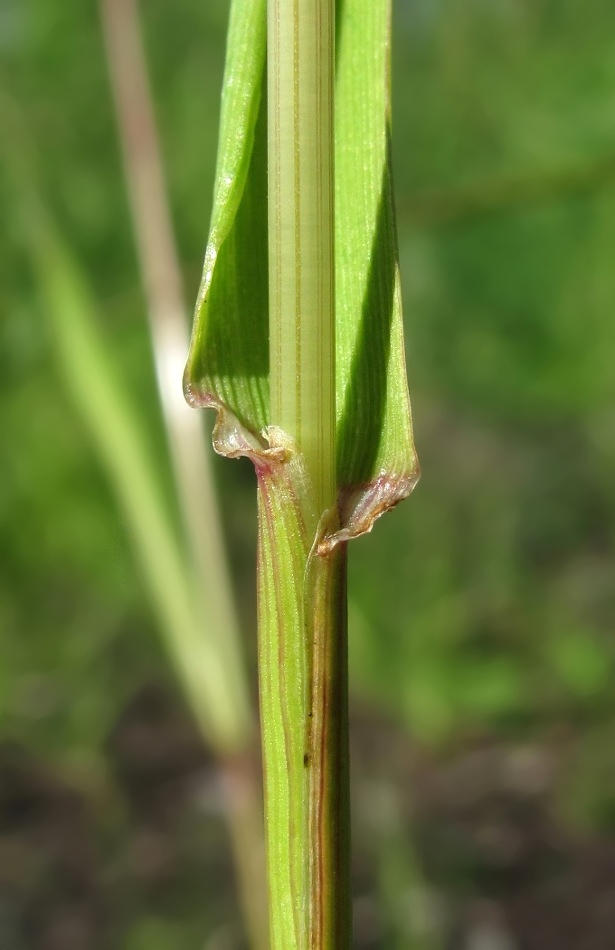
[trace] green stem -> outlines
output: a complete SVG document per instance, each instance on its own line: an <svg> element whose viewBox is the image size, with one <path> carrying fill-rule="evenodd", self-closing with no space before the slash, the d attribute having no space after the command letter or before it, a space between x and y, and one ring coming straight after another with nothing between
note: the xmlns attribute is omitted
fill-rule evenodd
<svg viewBox="0 0 615 950"><path fill-rule="evenodd" d="M318 539L337 526L336 481L333 99L334 81L334 0L268 0L269 315L271 410L270 445L283 450L280 460L256 459L259 488L259 663L265 785L271 939L273 950L343 950L350 945L348 752L346 633L346 552L345 544L323 556L318 551Z"/></svg>
<svg viewBox="0 0 615 950"><path fill-rule="evenodd" d="M316 508L319 513L333 506L336 497L335 454L334 187L333 105L334 85L334 0L270 0L268 7L269 249L271 423L281 428L296 441L313 484Z"/></svg>
<svg viewBox="0 0 615 950"><path fill-rule="evenodd" d="M350 946L348 750L346 631L346 545L341 545L324 557L315 552L305 528L295 460L286 465L257 464L259 491L259 678L265 785L267 855L272 950L342 950Z"/></svg>

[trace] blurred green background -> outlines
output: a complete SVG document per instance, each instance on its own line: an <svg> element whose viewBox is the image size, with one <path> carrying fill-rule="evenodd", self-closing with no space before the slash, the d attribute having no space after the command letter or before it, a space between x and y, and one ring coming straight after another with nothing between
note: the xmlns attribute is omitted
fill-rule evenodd
<svg viewBox="0 0 615 950"><path fill-rule="evenodd" d="M608 950L615 945L615 583L615 263L615 4L608 0L394 0L393 63L394 153L409 372L423 478L414 496L351 548L350 621L356 947L436 950ZM47 321L16 224L15 194L0 164L0 950L230 950L244 946L215 772L170 669L123 523L86 429L58 371ZM97 8L80 0L0 0L0 86L19 104L40 154L45 198L93 288L106 338L171 487ZM211 204L228 0L147 0L141 12L188 306L196 296ZM255 482L249 464L217 461L216 468L248 655L255 661Z"/></svg>

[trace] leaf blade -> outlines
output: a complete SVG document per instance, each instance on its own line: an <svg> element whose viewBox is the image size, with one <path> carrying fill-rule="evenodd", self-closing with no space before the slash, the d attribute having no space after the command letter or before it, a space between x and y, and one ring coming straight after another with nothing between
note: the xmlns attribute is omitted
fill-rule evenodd
<svg viewBox="0 0 615 950"><path fill-rule="evenodd" d="M268 422L269 398L266 165L266 98L263 94L266 37L265 20L265 0L235 0L231 8L221 114L220 138L213 211L184 384L186 395L192 405L225 406L251 433L258 433Z"/></svg>
<svg viewBox="0 0 615 950"><path fill-rule="evenodd" d="M376 517L410 493L418 479L418 461L414 447L405 363L400 281L392 177L390 137L390 0L345 0L339 38L336 98L336 278L337 340L338 474L342 528L339 538L348 539L370 529Z"/></svg>

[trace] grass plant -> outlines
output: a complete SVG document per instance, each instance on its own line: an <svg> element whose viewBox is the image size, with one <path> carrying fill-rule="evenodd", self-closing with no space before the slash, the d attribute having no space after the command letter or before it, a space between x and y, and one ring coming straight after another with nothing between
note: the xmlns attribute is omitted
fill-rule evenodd
<svg viewBox="0 0 615 950"><path fill-rule="evenodd" d="M251 457L257 473L259 512L259 677L265 789L271 944L276 950L349 947L351 942L346 633L346 542L370 530L375 519L411 492L418 477L405 372L390 164L389 56L390 6L386 0L349 0L336 6L333 1L234 0L231 8L214 209L185 382L189 403L218 410L213 443L222 455Z"/></svg>

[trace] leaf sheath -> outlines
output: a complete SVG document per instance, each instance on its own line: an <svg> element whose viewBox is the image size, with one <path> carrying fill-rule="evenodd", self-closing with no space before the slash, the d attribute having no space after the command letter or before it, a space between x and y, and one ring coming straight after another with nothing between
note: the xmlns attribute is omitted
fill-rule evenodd
<svg viewBox="0 0 615 950"><path fill-rule="evenodd" d="M328 524L323 517L314 535L313 510L305 510L302 488L307 480L296 450L272 465L266 459L256 459L259 506L259 665L265 787L272 948L276 950L342 949L350 945L348 860L349 848L348 747L346 640L346 544L340 544L324 555L318 553L318 543Z"/></svg>

